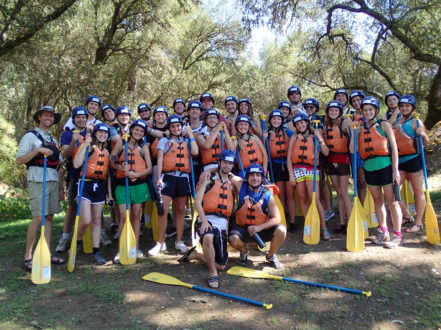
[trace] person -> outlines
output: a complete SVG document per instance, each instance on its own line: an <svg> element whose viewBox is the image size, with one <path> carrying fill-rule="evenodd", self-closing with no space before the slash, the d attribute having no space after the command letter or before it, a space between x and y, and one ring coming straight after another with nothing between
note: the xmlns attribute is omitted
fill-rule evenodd
<svg viewBox="0 0 441 330"><path fill-rule="evenodd" d="M364 162L365 179L374 201L376 213L379 225L376 237L373 240L373 244L382 245L386 248L396 248L401 244L402 238L401 229L402 213L398 203L394 197L394 184L399 184L400 180L400 174L398 168L398 156L397 145L391 125L386 121L377 118L379 111L379 102L375 97L367 96L362 101L362 110L365 123L357 129L356 133L358 141L358 149ZM385 199L388 204L392 220L394 231L394 235L391 240L390 237L386 219L386 210L384 204ZM354 136L352 136L350 144L350 149L353 154L354 147Z"/></svg>
<svg viewBox="0 0 441 330"><path fill-rule="evenodd" d="M234 206L234 186L232 182L233 176L231 172L234 166L236 156L233 151L226 149L221 152L218 159L219 165L215 173L211 173L210 177L206 179L203 177L198 185L196 199L196 209L198 213L197 231L201 241L203 253L201 254L196 251L196 246L188 250L179 260L179 262L187 262L191 260L197 260L206 264L208 268L209 275L208 280L208 286L215 289L219 288L220 283L218 271L224 270L228 262L227 237L229 219L232 214Z"/></svg>
<svg viewBox="0 0 441 330"><path fill-rule="evenodd" d="M95 95L90 95L86 98L85 103L86 107L88 111L88 118L87 125L91 125L93 126L96 124L102 122L96 118L96 117L101 105L101 99L99 96ZM74 129L75 124L74 126L72 119L73 118L69 118L63 128L65 130L70 130Z"/></svg>
<svg viewBox="0 0 441 330"><path fill-rule="evenodd" d="M197 144L190 126L187 126L188 145L182 134L183 124L182 118L175 114L168 117L167 121L170 138L162 138L159 142L157 148L157 175L156 188L162 191L164 210L168 210L170 203L173 202L174 215L176 226L176 236L175 247L179 252L184 253L189 251L183 240L185 206L188 198L191 194L189 176L192 170L190 167L190 157L198 155L199 151ZM159 252L167 250L165 238L167 223L167 212L158 218L158 239L155 245L148 252L148 256L157 256Z"/></svg>
<svg viewBox="0 0 441 330"><path fill-rule="evenodd" d="M399 106L398 104L401 97L401 95L396 91L391 90L393 91L388 91L385 96L385 104L387 105L388 109L382 119L387 120L392 124L396 122L399 118L401 115L399 110Z"/></svg>
<svg viewBox="0 0 441 330"><path fill-rule="evenodd" d="M230 136L232 136L233 132L232 133L232 128L234 125L235 120L237 116L238 108L238 99L234 96L229 96L227 97L226 97L224 102L227 115L225 118L226 123L226 127L229 132Z"/></svg>
<svg viewBox="0 0 441 330"><path fill-rule="evenodd" d="M251 125L250 130L254 135L261 137L263 133L262 126L261 128L260 120L254 118L253 113L253 107L250 99L248 98L243 98L239 100L238 106L239 112L238 110L238 115L247 115L250 119L252 123L252 127Z"/></svg>
<svg viewBox="0 0 441 330"><path fill-rule="evenodd" d="M293 120L297 133L292 135L290 139L288 148L287 163L289 174L289 179L292 185L295 186L299 199L302 212L305 217L311 204L314 175L314 135L317 139L318 149L324 156L328 156L329 150L323 139L321 129L315 127L312 135L309 128L310 124L310 120L307 114L300 113L294 116ZM331 235L326 227L323 207L320 201L320 190L318 189L315 194L317 209L319 214L323 237L324 240L331 240ZM320 180L319 173L319 168L320 164L318 154L317 157L317 168L315 173L317 182Z"/></svg>
<svg viewBox="0 0 441 330"><path fill-rule="evenodd" d="M330 176L332 183L335 188L337 195L340 222L335 229L333 233L345 233L347 225L346 221L350 217L352 209L352 203L349 197L348 192L350 172L349 143L349 138L351 119L343 117L343 107L341 103L337 101L330 101L326 108L326 115L324 123L324 141L329 150L329 154L326 158L325 165L325 173Z"/></svg>
<svg viewBox="0 0 441 330"><path fill-rule="evenodd" d="M281 224L281 218L272 191L267 189L263 184L265 176L263 167L259 164L251 164L246 170L245 182L239 177L235 176L232 181L238 194L238 206L235 212L235 224L229 234L229 242L232 247L240 252L239 264L246 266L248 262L248 251L245 243L256 241L253 235L257 234L265 242L271 242L269 250L266 255L266 260L273 268L278 269L283 268L283 264L279 260L276 254L285 240L286 236L286 227Z"/></svg>
<svg viewBox="0 0 441 330"><path fill-rule="evenodd" d="M296 230L295 217L295 208L294 191L292 186L289 182L289 176L287 166L287 158L289 139L294 132L291 130L283 127L283 123L285 116L283 112L277 109L275 109L270 112L268 119L268 130L264 134L264 141L267 143L269 151L269 161L271 162L272 178L279 189L279 193L278 195L282 203L284 210L289 210L289 225L288 229L291 233Z"/></svg>
<svg viewBox="0 0 441 330"><path fill-rule="evenodd" d="M362 100L365 96L365 94L360 90L355 90L350 93L349 98L349 102L353 109L355 110L353 114L352 113L353 119L351 120L355 121L359 121L362 118L362 114L361 107Z"/></svg>
<svg viewBox="0 0 441 330"><path fill-rule="evenodd" d="M185 101L181 98L176 98L173 102L172 108L175 114L179 115L182 119L184 124L185 123L188 122L188 115L186 111L186 105Z"/></svg>
<svg viewBox="0 0 441 330"><path fill-rule="evenodd" d="M283 127L286 128L291 129L289 130L294 131L294 127L292 123L291 106L290 102L286 101L283 101L279 102L277 109L281 111L284 115L283 122Z"/></svg>
<svg viewBox="0 0 441 330"><path fill-rule="evenodd" d="M101 115L105 123L106 123L109 125L113 125L117 123L116 120L115 109L113 105L109 104L106 104L101 107Z"/></svg>
<svg viewBox="0 0 441 330"><path fill-rule="evenodd" d="M202 105L202 110L205 111L211 108L213 108L215 101L214 96L211 94L207 92L200 94L199 102L200 101Z"/></svg>
<svg viewBox="0 0 441 330"><path fill-rule="evenodd" d="M202 108L202 104L197 100L193 100L188 103L187 109L189 121L183 125L185 130L187 125L189 125L194 133L201 131L204 127L205 125L203 121L201 120Z"/></svg>
<svg viewBox="0 0 441 330"><path fill-rule="evenodd" d="M412 225L405 231L408 233L414 233L422 231L423 227L422 221L426 204L425 194L423 190L424 178L422 167L421 158L419 154L420 151L418 147L417 137L421 135L424 145L427 145L428 139L424 125L420 122L418 128L417 120L413 115L417 107L416 98L412 95L406 94L401 96L398 103L400 116L393 125L397 144L399 159L400 182L401 184L406 180L410 181L414 195L416 210L416 216L415 223L411 222L412 217L410 214L403 201L399 202L403 215L403 225L408 224Z"/></svg>
<svg viewBox="0 0 441 330"><path fill-rule="evenodd" d="M109 126L103 123L99 123L94 126L93 131L93 136L87 134L73 160L73 166L77 169L81 169L80 176L82 176L84 168L82 168L85 159L87 147L89 147L88 152L88 160L86 166L85 180L83 184L83 189L81 197L79 188L77 198L81 198L80 221L78 228L78 241L81 241L86 233L88 227L92 222L93 261L98 265L103 265L107 262L100 252L100 243L102 216L103 208L106 197L106 186L109 164L109 153L106 147L109 134Z"/></svg>
<svg viewBox="0 0 441 330"><path fill-rule="evenodd" d="M299 113L305 113L305 111L302 105L301 98L302 95L301 90L298 86L292 86L288 88L287 92L287 96L289 100L291 109L291 116L294 116Z"/></svg>
<svg viewBox="0 0 441 330"><path fill-rule="evenodd" d="M233 141L235 150L238 155L239 164L240 176L244 177L245 169L251 164L257 163L263 166L266 172L268 163L268 156L266 152L265 148L261 140L257 137L252 134L250 130L252 123L251 119L246 115L239 115L236 119L234 128L237 132L237 140Z"/></svg>
<svg viewBox="0 0 441 330"><path fill-rule="evenodd" d="M340 102L343 108L343 114L344 116L348 115L352 115L355 111L355 110L348 107L349 96L347 90L343 88L340 88L335 91L333 100Z"/></svg>
<svg viewBox="0 0 441 330"><path fill-rule="evenodd" d="M117 131L120 136L123 136L124 134L128 134L131 123L130 119L132 112L131 114L131 109L127 106L120 106L116 108L115 112L116 118L116 122L113 126Z"/></svg>
<svg viewBox="0 0 441 330"><path fill-rule="evenodd" d="M32 215L32 220L28 227L26 239L26 246L24 256L23 268L28 272L32 272L32 252L37 233L39 232L42 219L42 195L44 163L44 156L47 155L47 169L45 198L46 202L45 215L45 237L48 245L50 247L53 215L61 211L59 203L64 196L62 186L60 186L60 180L58 168L60 163L60 153L58 149L56 140L51 136L50 131L51 126L59 122L61 118L61 114L57 113L53 107L49 106L42 106L33 116L33 120L37 123L37 127L33 130L26 133L20 140L16 157L16 165L26 164L28 169L27 178L30 207ZM51 259L52 264L64 264L65 260L52 254Z"/></svg>
<svg viewBox="0 0 441 330"><path fill-rule="evenodd" d="M152 123L150 121L151 119L152 109L150 105L146 103L140 103L137 108L137 110L139 117L151 126L152 126Z"/></svg>
<svg viewBox="0 0 441 330"><path fill-rule="evenodd" d="M151 198L146 181L147 175L151 174L152 170L152 165L148 147L144 142L144 137L148 129L148 125L142 120L138 119L131 124L129 130L129 135L127 143L128 147L128 160L126 163L125 145L119 150L112 150L111 158L112 160L111 165L116 171L115 175L116 179L115 195L120 215L120 225L118 229L119 238L126 220L126 198L128 199L130 210L130 221L135 234L136 244L136 258L139 259L144 256L142 252L139 248L139 237L141 226L140 219L142 204ZM125 179L126 175L129 179L129 197L126 196ZM119 251L114 258L114 263L119 263Z"/></svg>
<svg viewBox="0 0 441 330"><path fill-rule="evenodd" d="M220 114L216 109L212 108L205 111L204 120L206 129L196 136L196 141L200 149L200 153L202 158L203 171L206 171L211 168L218 166L218 159L219 155L223 149L228 149L233 150L234 146L233 142L228 132L228 130L224 129L224 123L219 123Z"/></svg>
<svg viewBox="0 0 441 330"><path fill-rule="evenodd" d="M78 177L79 173L74 167L72 162L76 152L83 141L86 134L86 125L88 117L88 113L86 108L81 106L73 108L71 117L75 129L63 131L60 138L61 153L66 162L66 176L67 196L68 204L65 214L63 230L62 234L56 246L55 251L60 253L65 251L68 245L77 207L76 202Z"/></svg>

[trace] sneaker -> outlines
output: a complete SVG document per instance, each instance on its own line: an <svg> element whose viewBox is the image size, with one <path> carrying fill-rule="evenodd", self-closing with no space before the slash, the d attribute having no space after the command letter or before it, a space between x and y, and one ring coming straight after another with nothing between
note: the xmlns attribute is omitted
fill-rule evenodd
<svg viewBox="0 0 441 330"><path fill-rule="evenodd" d="M113 222L110 226L110 231L113 235L114 234L118 232L118 224L114 223Z"/></svg>
<svg viewBox="0 0 441 330"><path fill-rule="evenodd" d="M247 266L248 260L248 251L243 251L245 252L240 252L240 255L238 263L243 266Z"/></svg>
<svg viewBox="0 0 441 330"><path fill-rule="evenodd" d="M165 242L163 243L162 243L160 251L162 252L167 251L167 249L166 242Z"/></svg>
<svg viewBox="0 0 441 330"><path fill-rule="evenodd" d="M389 241L390 239L390 237L389 232L384 232L379 228L378 227L378 231L373 241L374 244L379 245L383 245L383 243Z"/></svg>
<svg viewBox="0 0 441 330"><path fill-rule="evenodd" d="M282 263L281 264L278 258L275 254L270 257L266 256L266 261L270 263L274 269L280 269L284 267Z"/></svg>
<svg viewBox="0 0 441 330"><path fill-rule="evenodd" d="M137 249L136 256L137 259L140 259L144 257L144 253L139 249Z"/></svg>
<svg viewBox="0 0 441 330"><path fill-rule="evenodd" d="M335 216L335 213L331 210L326 210L324 211L325 221L329 221L331 219Z"/></svg>
<svg viewBox="0 0 441 330"><path fill-rule="evenodd" d="M394 235L392 239L389 241L384 243L383 247L385 248L392 249L400 246L402 241L402 238Z"/></svg>
<svg viewBox="0 0 441 330"><path fill-rule="evenodd" d="M120 264L120 256L118 251L113 260L114 265L115 264Z"/></svg>
<svg viewBox="0 0 441 330"><path fill-rule="evenodd" d="M64 239L66 238L61 237L56 247L55 251L59 253L66 251L67 247L67 246L69 239Z"/></svg>
<svg viewBox="0 0 441 330"><path fill-rule="evenodd" d="M155 246L152 248L147 252L149 256L157 256L161 250L162 246L161 243L157 242L156 242Z"/></svg>
<svg viewBox="0 0 441 330"><path fill-rule="evenodd" d="M176 227L169 227L166 232L166 236L167 238L172 237L176 235Z"/></svg>
<svg viewBox="0 0 441 330"><path fill-rule="evenodd" d="M182 253L186 253L189 249L189 247L187 247L183 241L178 241L176 242L175 243L175 249Z"/></svg>
<svg viewBox="0 0 441 330"><path fill-rule="evenodd" d="M95 252L94 254L93 252L93 258L94 262L98 265L104 265L106 263L106 259L104 257L103 258L99 252Z"/></svg>
<svg viewBox="0 0 441 330"><path fill-rule="evenodd" d="M327 241L331 240L332 237L328 229L326 228L325 227L322 231L323 235L323 240Z"/></svg>
<svg viewBox="0 0 441 330"><path fill-rule="evenodd" d="M108 237L104 230L101 230L100 240L102 245L105 246L111 245L112 243L111 239Z"/></svg>

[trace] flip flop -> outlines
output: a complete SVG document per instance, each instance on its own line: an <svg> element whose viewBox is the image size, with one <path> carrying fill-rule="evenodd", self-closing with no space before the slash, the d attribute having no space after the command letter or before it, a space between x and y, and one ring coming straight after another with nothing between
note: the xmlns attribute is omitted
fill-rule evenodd
<svg viewBox="0 0 441 330"><path fill-rule="evenodd" d="M410 217L404 217L403 215L403 219L402 226L403 226L411 224L415 222L415 220L412 216Z"/></svg>
<svg viewBox="0 0 441 330"><path fill-rule="evenodd" d="M195 246L191 248L183 255L183 256L178 259L179 264L180 263L185 262L189 262L190 260L190 258L189 258L191 254L196 248L196 246Z"/></svg>
<svg viewBox="0 0 441 330"><path fill-rule="evenodd" d="M417 233L423 230L423 225L419 225L415 224L409 228L404 231L407 233Z"/></svg>
<svg viewBox="0 0 441 330"><path fill-rule="evenodd" d="M65 260L61 258L56 256L52 256L51 259L51 263L55 265L61 265L66 263L66 260Z"/></svg>
<svg viewBox="0 0 441 330"><path fill-rule="evenodd" d="M28 272L32 272L32 259L25 259L23 262L23 269Z"/></svg>
<svg viewBox="0 0 441 330"><path fill-rule="evenodd" d="M220 286L220 280L218 276L212 276L207 279L208 286L213 289L218 289Z"/></svg>

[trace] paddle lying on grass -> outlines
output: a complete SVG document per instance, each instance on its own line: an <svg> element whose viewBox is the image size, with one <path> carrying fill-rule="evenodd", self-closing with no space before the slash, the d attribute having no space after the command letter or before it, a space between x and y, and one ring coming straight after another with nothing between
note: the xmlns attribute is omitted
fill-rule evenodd
<svg viewBox="0 0 441 330"><path fill-rule="evenodd" d="M156 272L152 272L144 276L143 279L144 280L161 284L179 286L181 286L195 290L205 292L239 301L243 302L268 309L272 309L272 304L267 304L257 301L241 297L218 291L205 288L187 283L183 282L176 278L168 275Z"/></svg>
<svg viewBox="0 0 441 330"><path fill-rule="evenodd" d="M290 282L312 286L317 287L326 288L331 290L349 293L356 294L364 295L368 297L372 295L371 291L363 291L342 287L312 282L305 281L273 275L265 273L261 271L243 267L238 266L234 266L228 270L227 274L231 275L244 277L251 278L266 279L270 279Z"/></svg>

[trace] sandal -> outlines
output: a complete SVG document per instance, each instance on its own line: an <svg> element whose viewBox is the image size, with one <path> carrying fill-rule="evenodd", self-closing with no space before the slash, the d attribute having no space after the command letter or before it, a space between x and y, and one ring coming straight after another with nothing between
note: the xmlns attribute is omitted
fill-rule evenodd
<svg viewBox="0 0 441 330"><path fill-rule="evenodd" d="M408 217L404 217L403 215L402 219L403 217L402 226L403 226L415 223L415 220L413 216Z"/></svg>
<svg viewBox="0 0 441 330"><path fill-rule="evenodd" d="M207 283L208 281L208 286L213 289L218 289L220 286L220 281L218 276L212 276L208 278Z"/></svg>
<svg viewBox="0 0 441 330"><path fill-rule="evenodd" d="M423 225L421 224L422 225L413 224L411 227L405 230L406 233L417 233L423 230Z"/></svg>
<svg viewBox="0 0 441 330"><path fill-rule="evenodd" d="M332 237L328 229L326 228L325 228L322 230L323 234L323 240L327 241L331 240Z"/></svg>
<svg viewBox="0 0 441 330"><path fill-rule="evenodd" d="M51 263L55 265L61 265L66 263L66 260L59 257L53 256L51 258Z"/></svg>
<svg viewBox="0 0 441 330"><path fill-rule="evenodd" d="M185 262L189 262L190 260L190 256L193 251L195 251L196 247L195 245L194 247L190 248L183 256L178 259L179 264L180 263Z"/></svg>
<svg viewBox="0 0 441 330"><path fill-rule="evenodd" d="M25 259L23 262L23 269L27 272L32 272L32 259Z"/></svg>

